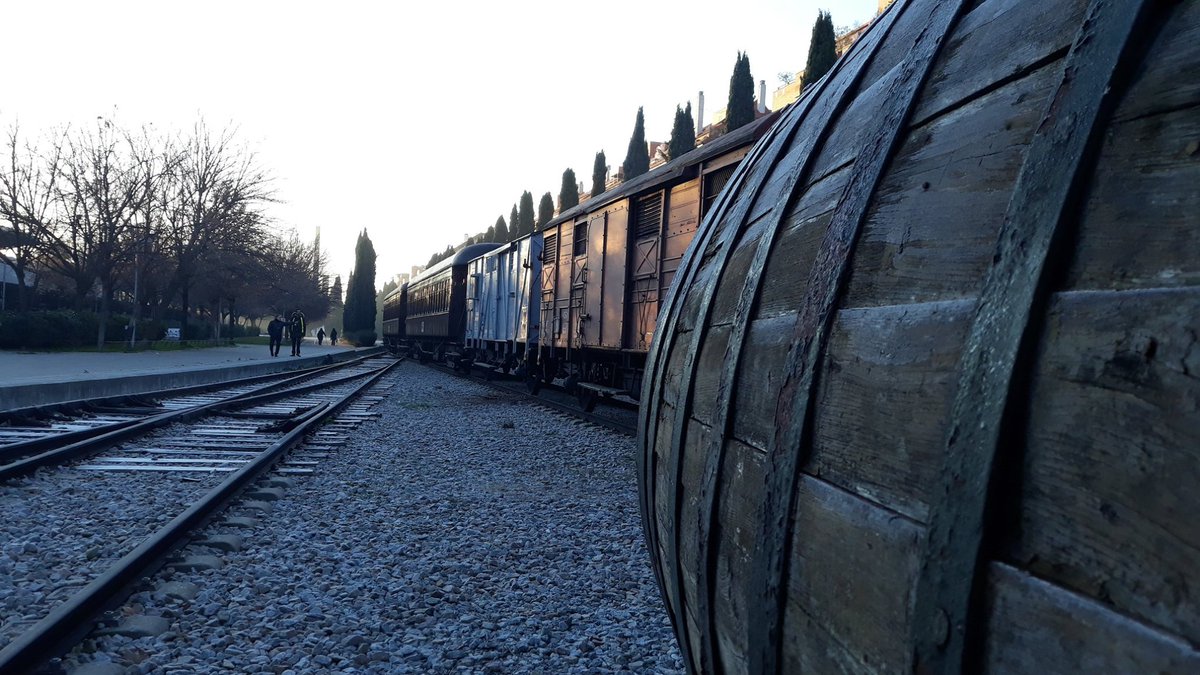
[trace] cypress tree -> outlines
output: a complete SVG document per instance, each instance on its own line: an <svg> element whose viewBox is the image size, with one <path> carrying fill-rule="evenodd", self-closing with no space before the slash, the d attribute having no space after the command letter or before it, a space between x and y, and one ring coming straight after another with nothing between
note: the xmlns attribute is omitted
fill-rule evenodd
<svg viewBox="0 0 1200 675"><path fill-rule="evenodd" d="M813 28L804 76L804 86L814 83L829 71L837 59L836 52L836 40L830 12L820 11Z"/></svg>
<svg viewBox="0 0 1200 675"><path fill-rule="evenodd" d="M335 307L335 308L343 305L343 289L340 275L336 275L330 291L330 298L331 306Z"/></svg>
<svg viewBox="0 0 1200 675"><path fill-rule="evenodd" d="M507 243L511 239L508 228L504 219L503 215L498 217L498 218L494 226L495 236L493 241L500 243Z"/></svg>
<svg viewBox="0 0 1200 675"><path fill-rule="evenodd" d="M353 317L356 310L355 305L356 301L356 297L352 290L355 288L355 275L353 271L349 274L346 288L348 289L343 306L343 334L347 333L354 321Z"/></svg>
<svg viewBox="0 0 1200 675"><path fill-rule="evenodd" d="M577 180L573 169L569 168L564 171L559 196L559 207L558 211L560 215L564 213L571 208L578 205L579 201L579 192Z"/></svg>
<svg viewBox="0 0 1200 675"><path fill-rule="evenodd" d="M355 250L355 266L351 279L347 301L347 310L343 317L344 329L348 332L373 330L376 314L375 299L376 293L374 285L377 258L373 245L365 229L359 235Z"/></svg>
<svg viewBox="0 0 1200 675"><path fill-rule="evenodd" d="M669 158L673 160L685 154L695 148L695 128L692 120L690 102L688 102L686 114L678 105L676 109L672 132L668 146Z"/></svg>
<svg viewBox="0 0 1200 675"><path fill-rule="evenodd" d="M739 53L730 81L729 98L727 108L726 131L732 131L748 124L754 120L754 83L751 73L748 54Z"/></svg>
<svg viewBox="0 0 1200 675"><path fill-rule="evenodd" d="M489 242L496 242L495 231L495 225L488 227L485 233L484 237L484 241Z"/></svg>
<svg viewBox="0 0 1200 675"><path fill-rule="evenodd" d="M593 171L591 193L591 197L594 198L605 192L605 185L607 177L607 167L605 154L602 149L595 156Z"/></svg>
<svg viewBox="0 0 1200 675"><path fill-rule="evenodd" d="M639 107L636 118L634 130L629 143L626 157L622 165L624 177L623 181L628 181L637 176L647 172L649 168L649 155L645 137L643 108Z"/></svg>
<svg viewBox="0 0 1200 675"><path fill-rule="evenodd" d="M551 192L543 193L539 203L537 226L539 230L551 221L554 216L554 202Z"/></svg>
<svg viewBox="0 0 1200 675"><path fill-rule="evenodd" d="M521 196L520 200L519 215L519 222L520 236L525 236L534 232L535 228L535 216L532 196L530 192L526 191Z"/></svg>
<svg viewBox="0 0 1200 675"><path fill-rule="evenodd" d="M521 236L519 220L519 212L516 204L514 204L511 212L509 221L510 225L509 241L514 240Z"/></svg>

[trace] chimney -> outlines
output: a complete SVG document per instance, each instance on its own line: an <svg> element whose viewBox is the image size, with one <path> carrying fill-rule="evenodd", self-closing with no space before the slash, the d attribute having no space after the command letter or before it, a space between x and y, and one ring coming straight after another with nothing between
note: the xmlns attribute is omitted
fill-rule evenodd
<svg viewBox="0 0 1200 675"><path fill-rule="evenodd" d="M700 91L698 97L698 102L696 118L696 135L699 136L703 130L704 124L704 95L703 91Z"/></svg>
<svg viewBox="0 0 1200 675"><path fill-rule="evenodd" d="M758 103L758 111L761 113L765 113L767 109L765 104L766 88L765 80L760 80Z"/></svg>

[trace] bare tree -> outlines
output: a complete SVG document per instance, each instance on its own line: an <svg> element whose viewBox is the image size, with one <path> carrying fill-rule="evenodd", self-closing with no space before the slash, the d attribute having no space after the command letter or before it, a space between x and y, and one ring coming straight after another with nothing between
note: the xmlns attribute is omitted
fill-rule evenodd
<svg viewBox="0 0 1200 675"><path fill-rule="evenodd" d="M0 258L14 270L18 287L18 310L28 310L27 276L36 261L39 250L39 237L54 214L57 175L62 148L62 136L51 137L45 154L41 153L35 144L21 141L19 126L15 123L9 128L5 141L5 156L0 168L0 219L7 221L12 232L12 241L0 248Z"/></svg>
<svg viewBox="0 0 1200 675"><path fill-rule="evenodd" d="M262 218L249 216L259 204L271 200L270 179L257 164L255 155L236 143L234 128L227 128L215 136L201 119L196 123L190 136L181 143L181 153L175 170L169 173L162 195L164 225L163 244L165 251L176 262L167 297L180 294L185 331L190 309L189 294L206 260L242 249L247 242L262 239Z"/></svg>
<svg viewBox="0 0 1200 675"><path fill-rule="evenodd" d="M81 131L68 135L59 173L59 198L66 219L60 218L59 228L51 228L50 247L67 260L73 256L77 261L76 290L86 292L81 285L95 279L99 286L100 307L97 346L102 349L116 281L120 273L131 260L148 226L143 220L161 172L160 162L146 129L137 136L122 130L106 119L99 119L95 131ZM73 253L66 254L65 248L73 249Z"/></svg>

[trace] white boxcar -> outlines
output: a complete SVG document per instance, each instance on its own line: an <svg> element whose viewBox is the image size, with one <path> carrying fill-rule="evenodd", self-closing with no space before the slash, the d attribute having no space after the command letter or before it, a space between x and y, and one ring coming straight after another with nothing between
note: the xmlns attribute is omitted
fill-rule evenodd
<svg viewBox="0 0 1200 675"><path fill-rule="evenodd" d="M475 350L475 360L509 369L517 367L525 358L528 349L535 351L539 335L540 282L542 235L538 232L513 241L471 261L468 265L467 288L466 346Z"/></svg>

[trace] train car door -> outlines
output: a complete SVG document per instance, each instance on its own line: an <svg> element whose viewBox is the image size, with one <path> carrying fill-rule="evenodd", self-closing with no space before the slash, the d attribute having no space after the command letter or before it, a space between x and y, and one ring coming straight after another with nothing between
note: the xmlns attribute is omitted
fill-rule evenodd
<svg viewBox="0 0 1200 675"><path fill-rule="evenodd" d="M570 277L568 327L568 347L581 348L586 342L585 333L587 329L584 306L588 272L588 258L589 222L585 220L575 221L572 237L572 251Z"/></svg>
<svg viewBox="0 0 1200 675"><path fill-rule="evenodd" d="M653 335L658 303L658 274L661 254L662 222L664 207L664 193L660 191L635 201L629 229L633 244L630 251L631 259L629 266L629 289L624 344L627 348L647 352Z"/></svg>
<svg viewBox="0 0 1200 675"><path fill-rule="evenodd" d="M540 325L544 327L546 332L546 344L555 345L561 333L556 321L555 304L561 226L556 229L546 231L543 237L543 245L540 281Z"/></svg>

